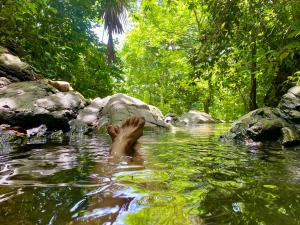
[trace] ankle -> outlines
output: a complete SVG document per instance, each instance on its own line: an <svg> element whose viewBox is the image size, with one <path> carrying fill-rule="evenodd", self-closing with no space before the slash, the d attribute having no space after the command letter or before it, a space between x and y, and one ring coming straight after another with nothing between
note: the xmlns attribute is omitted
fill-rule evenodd
<svg viewBox="0 0 300 225"><path fill-rule="evenodd" d="M130 141L126 139L123 140L122 138L116 138L113 142L111 146L111 153L115 155L124 155L129 154L127 153L131 151L132 145Z"/></svg>

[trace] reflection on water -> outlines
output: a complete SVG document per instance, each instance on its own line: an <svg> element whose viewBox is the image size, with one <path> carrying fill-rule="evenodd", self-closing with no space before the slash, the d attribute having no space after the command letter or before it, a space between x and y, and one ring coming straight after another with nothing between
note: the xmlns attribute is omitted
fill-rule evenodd
<svg viewBox="0 0 300 225"><path fill-rule="evenodd" d="M300 224L300 166L299 161L300 153L297 149L283 150L276 144L268 144L251 148L219 142L218 136L227 131L230 126L224 125L205 125L194 128L184 129L164 134L146 133L141 140L142 145L141 154L144 161L134 161L129 157L125 157L120 161L113 161L108 154L110 142L106 135L90 137L81 136L75 137L63 144L32 145L12 150L2 149L0 155L0 224L157 224Z"/></svg>

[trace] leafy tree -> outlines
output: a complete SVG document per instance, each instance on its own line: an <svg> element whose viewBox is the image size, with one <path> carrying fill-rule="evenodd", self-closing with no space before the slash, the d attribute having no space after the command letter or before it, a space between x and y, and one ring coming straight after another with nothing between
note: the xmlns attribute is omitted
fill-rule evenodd
<svg viewBox="0 0 300 225"><path fill-rule="evenodd" d="M300 46L299 42L300 30L300 6L298 0L285 1L233 0L143 0L137 9L131 5L136 1L126 0L117 1L77 0L36 0L32 1L22 0L1 0L0 5L0 45L5 46L31 64L48 78L67 80L87 97L105 96L121 90L161 108L164 113L171 111L180 114L191 109L202 110L215 116L226 119L234 119L251 110L266 105L275 106L283 93L290 87L300 81ZM113 33L122 33L126 10L129 10L135 27L128 33L125 45L120 54L116 54L113 45ZM109 34L109 45L101 43L93 31L93 27L103 23ZM109 63L105 60L109 51ZM122 77L125 73L125 83ZM117 55L123 60L118 60Z"/></svg>
<svg viewBox="0 0 300 225"><path fill-rule="evenodd" d="M137 25L128 36L122 55L125 67L125 72L129 86L129 93L142 98L144 92L150 103L161 107L164 112L171 111L179 113L194 108L208 112L217 117L228 119L234 119L247 112L263 105L276 105L282 94L299 80L299 27L299 4L295 1L281 1L235 0L231 1L221 0L181 0L163 1L143 0L140 11L132 15Z"/></svg>
<svg viewBox="0 0 300 225"><path fill-rule="evenodd" d="M0 45L3 45L23 58L48 78L55 79L62 79L71 82L74 87L88 97L103 96L113 93L117 88L116 84L120 79L120 64L108 65L105 58L107 50L106 45L100 43L97 37L93 31L93 27L99 23L99 12L103 11L104 5L100 2L93 0L80 1L78 0L68 0L64 1L56 0L37 0L33 1L21 0L6 0L0 2Z"/></svg>

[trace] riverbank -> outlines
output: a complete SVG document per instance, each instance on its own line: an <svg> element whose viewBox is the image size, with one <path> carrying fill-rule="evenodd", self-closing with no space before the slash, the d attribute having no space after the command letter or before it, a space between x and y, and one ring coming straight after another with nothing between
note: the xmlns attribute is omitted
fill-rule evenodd
<svg viewBox="0 0 300 225"><path fill-rule="evenodd" d="M146 121L145 127L151 129L168 130L175 126L195 126L205 123L218 123L223 121L216 119L205 113L192 110L179 117L171 113L164 116L157 107L147 104L138 99L120 93L103 98L85 99L83 95L73 89L69 82L63 81L55 81L41 78L42 76L37 74L31 66L24 62L4 48L0 48L0 131L2 142L26 143L40 138L44 142L51 138L70 133L80 133L84 134L106 130L109 125L123 122L128 118L134 116L143 116ZM300 87L296 86L288 91L282 98L277 108L268 107L255 110L242 117L233 127L227 135L222 136L222 140L239 142L251 145L256 145L266 141L278 141L285 147L300 145Z"/></svg>

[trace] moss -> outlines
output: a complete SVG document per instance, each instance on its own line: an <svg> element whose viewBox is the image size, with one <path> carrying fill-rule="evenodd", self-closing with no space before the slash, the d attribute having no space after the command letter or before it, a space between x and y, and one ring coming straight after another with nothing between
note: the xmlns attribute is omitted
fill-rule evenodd
<svg viewBox="0 0 300 225"><path fill-rule="evenodd" d="M282 135L282 143L285 147L289 147L300 144L300 136L298 132L294 129L289 127L285 127L281 129Z"/></svg>

